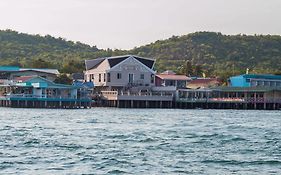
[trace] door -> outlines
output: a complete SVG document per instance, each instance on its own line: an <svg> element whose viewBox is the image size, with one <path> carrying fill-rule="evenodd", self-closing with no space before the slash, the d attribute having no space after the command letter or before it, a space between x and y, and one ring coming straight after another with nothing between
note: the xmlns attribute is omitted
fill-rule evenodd
<svg viewBox="0 0 281 175"><path fill-rule="evenodd" d="M129 83L133 83L134 78L134 74L129 74Z"/></svg>

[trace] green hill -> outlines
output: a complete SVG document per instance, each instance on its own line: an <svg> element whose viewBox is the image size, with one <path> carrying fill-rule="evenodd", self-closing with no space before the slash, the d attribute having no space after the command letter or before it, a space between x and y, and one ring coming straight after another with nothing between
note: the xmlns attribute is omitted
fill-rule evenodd
<svg viewBox="0 0 281 175"><path fill-rule="evenodd" d="M184 61L189 61L193 66L198 65L202 67L204 72L214 76L218 75L222 76L231 74L244 73L248 67L252 73L281 73L281 36L261 35L248 36L246 35L222 35L221 33L207 32L198 32L196 33L190 34L178 37L174 36L169 39L160 41L134 49L132 53L144 56L153 57L158 60L157 66L159 69L168 68L175 70L181 71L181 65L185 65Z"/></svg>
<svg viewBox="0 0 281 175"><path fill-rule="evenodd" d="M248 67L252 73L281 73L281 36L273 35L256 35L252 36L246 35L222 35L221 33L207 32L199 32L181 36L174 36L166 40L157 41L153 43L130 50L112 50L110 49L104 50L78 42L67 41L61 38L55 38L48 35L44 36L24 34L9 30L0 31L0 57L1 65L20 65L24 67L54 67L59 69L63 72L70 72L81 71L84 69L83 60L106 56L129 54L133 54L157 59L156 68L160 71L167 69L171 69L180 73L186 73L200 76L203 72L209 76L219 76L224 77L234 74L243 73ZM189 71L190 68L194 71Z"/></svg>

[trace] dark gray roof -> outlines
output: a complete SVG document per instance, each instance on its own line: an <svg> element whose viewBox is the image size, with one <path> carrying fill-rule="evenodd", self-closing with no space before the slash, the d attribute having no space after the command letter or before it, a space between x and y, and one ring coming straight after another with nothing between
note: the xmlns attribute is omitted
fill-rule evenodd
<svg viewBox="0 0 281 175"><path fill-rule="evenodd" d="M111 68L123 61L129 57L130 56L122 56L118 57L111 57L107 58L110 66Z"/></svg>
<svg viewBox="0 0 281 175"><path fill-rule="evenodd" d="M155 60L150 59L146 58L138 57L134 56L134 58L135 58L139 61L145 65L149 68L152 69L154 65Z"/></svg>
<svg viewBox="0 0 281 175"><path fill-rule="evenodd" d="M151 69L153 69L154 64L155 60L154 59L146 58L130 55L126 55L122 56L119 56L103 58L100 58L92 60L87 60L85 61L86 69L87 70L91 69L97 66L103 61L106 59L107 59L111 68L123 61L132 56L133 57L137 60L139 61L146 66Z"/></svg>
<svg viewBox="0 0 281 175"><path fill-rule="evenodd" d="M98 59L89 60L85 60L86 71L87 70L92 69L93 68L100 64L100 63L106 59L107 58L96 58Z"/></svg>
<svg viewBox="0 0 281 175"><path fill-rule="evenodd" d="M75 80L81 80L82 79L83 81L84 77L84 73L73 73L72 75L72 79Z"/></svg>

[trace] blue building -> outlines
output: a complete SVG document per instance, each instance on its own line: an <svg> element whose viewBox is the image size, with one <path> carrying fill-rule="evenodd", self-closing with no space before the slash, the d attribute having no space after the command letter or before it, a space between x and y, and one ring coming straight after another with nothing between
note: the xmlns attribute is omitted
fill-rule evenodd
<svg viewBox="0 0 281 175"><path fill-rule="evenodd" d="M58 84L44 78L40 77L21 77L12 81L8 84L0 85L0 106L20 107L29 108L27 107L38 108L78 108L85 107L83 108L91 107L92 100L90 95L91 91L89 89L86 85L74 85Z"/></svg>
<svg viewBox="0 0 281 175"><path fill-rule="evenodd" d="M229 85L232 87L279 87L280 89L281 85L281 76L277 75L265 74L244 74L242 75L234 76L229 78Z"/></svg>

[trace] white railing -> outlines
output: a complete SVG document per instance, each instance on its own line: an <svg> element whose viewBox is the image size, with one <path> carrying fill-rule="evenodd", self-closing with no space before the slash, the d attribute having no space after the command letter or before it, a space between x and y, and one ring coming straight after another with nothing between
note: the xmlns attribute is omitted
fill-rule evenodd
<svg viewBox="0 0 281 175"><path fill-rule="evenodd" d="M172 96L173 98L173 93L161 92L145 92L131 93L128 91L124 92L122 91L117 95L126 96L170 96L168 97Z"/></svg>
<svg viewBox="0 0 281 175"><path fill-rule="evenodd" d="M6 97L13 98L46 98L46 95L40 95L26 94L7 94Z"/></svg>
<svg viewBox="0 0 281 175"><path fill-rule="evenodd" d="M132 93L129 91L121 91L119 94L118 91L101 91L101 95L108 100L127 99L125 100L143 99L153 99L153 98L157 100L158 99L170 99L172 100L174 95L173 93L159 92L144 92Z"/></svg>
<svg viewBox="0 0 281 175"><path fill-rule="evenodd" d="M226 98L187 98L181 97L177 100L182 101L200 102L239 102L256 103L281 103L281 98L249 98L236 98L232 97Z"/></svg>
<svg viewBox="0 0 281 175"><path fill-rule="evenodd" d="M50 99L55 99L53 98L58 99L89 99L92 97L81 97L77 98L77 96L72 97L70 96L55 96L44 94L46 95L42 95L26 94L7 94L7 95L3 97L8 98L35 98Z"/></svg>

